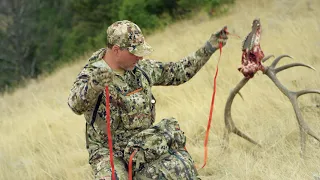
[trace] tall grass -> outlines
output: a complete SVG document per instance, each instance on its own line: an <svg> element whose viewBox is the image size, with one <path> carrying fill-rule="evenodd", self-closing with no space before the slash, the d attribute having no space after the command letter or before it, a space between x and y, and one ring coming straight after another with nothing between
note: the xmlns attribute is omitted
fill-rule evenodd
<svg viewBox="0 0 320 180"><path fill-rule="evenodd" d="M198 48L209 38L210 34L227 25L230 32L240 35L241 39L230 37L228 43L223 49L219 70L216 99L209 144L209 154L207 166L199 171L202 179L223 179L228 180L239 179L243 180L276 179L312 179L316 176L320 176L320 143L308 137L306 156L304 160L299 157L300 145L299 130L292 106L285 96L281 93L265 75L259 73L241 90L244 100L238 97L234 100L232 112L234 120L238 127L264 146L259 148L231 134L228 150L223 150L221 146L224 128L223 117L224 106L230 90L241 80L242 76L236 69L240 65L242 40L249 31L252 20L258 16L261 20L263 31L261 42L261 46L266 55L272 54L276 56L287 54L294 56L293 60L288 58L281 61L280 65L292 62L302 62L315 67L319 71L314 71L301 67L293 68L280 73L277 77L291 90L299 90L309 88L320 89L320 11L320 0L303 0L299 1L281 0L244 0L236 2L235 6L231 7L230 12L222 17L211 19L202 14L189 20L172 25L162 32L147 37L147 41L154 47L155 51L149 58L165 61L176 61ZM19 179L92 179L87 152L85 148L84 127L85 122L83 117L73 114L66 103L71 85L86 61L87 57L79 57L80 62L59 70L54 75L30 82L26 88L18 90L12 94L6 94L0 97L0 179L8 180ZM199 167L203 163L203 143L208 117L213 86L213 77L219 55L218 51L195 77L185 84L175 87L154 87L153 91L157 99L157 120L171 116L176 117L179 121L188 138L187 147ZM299 97L299 103L305 119L313 130L320 136L320 107L320 95L310 95ZM266 64L270 64L270 59Z"/></svg>

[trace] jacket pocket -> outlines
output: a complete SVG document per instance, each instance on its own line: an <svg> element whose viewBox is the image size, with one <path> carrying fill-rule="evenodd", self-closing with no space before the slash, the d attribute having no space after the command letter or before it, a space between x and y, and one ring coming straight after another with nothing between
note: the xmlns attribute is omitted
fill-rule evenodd
<svg viewBox="0 0 320 180"><path fill-rule="evenodd" d="M144 129L150 127L152 123L151 118L151 108L150 103L151 99L146 94L143 89L140 90L138 89L134 91L123 96L124 108L121 113L121 117L123 122L126 129L132 129L139 128Z"/></svg>

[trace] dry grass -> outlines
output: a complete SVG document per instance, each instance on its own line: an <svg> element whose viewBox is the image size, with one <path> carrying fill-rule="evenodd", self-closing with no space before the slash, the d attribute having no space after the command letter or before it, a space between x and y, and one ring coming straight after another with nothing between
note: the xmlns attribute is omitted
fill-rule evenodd
<svg viewBox="0 0 320 180"><path fill-rule="evenodd" d="M223 51L219 73L216 99L209 145L209 161L204 169L199 170L203 179L239 179L243 180L252 179L256 180L265 179L313 179L314 174L320 176L320 143L309 137L307 143L306 159L302 160L299 156L300 145L299 130L291 104L279 91L268 78L260 73L243 88L242 93L245 100L236 97L233 106L233 116L236 123L240 128L264 146L260 149L232 134L229 148L224 152L221 146L224 126L223 121L224 105L229 92L242 77L236 69L240 64L241 48L241 40L231 37ZM14 93L0 97L1 118L0 123L0 179L8 180L19 179L91 179L91 168L87 163L87 153L85 148L84 127L84 117L73 114L66 103L70 87L77 74L84 64L86 57L82 57L81 62L60 70L52 76L36 81L31 81L29 86ZM238 34L243 38L250 30L251 21L256 17L260 17L263 28L261 45L266 55L273 54L277 56L287 54L293 56L295 60L285 59L280 64L288 63L292 61L306 63L320 70L320 21L320 0L303 0L299 1L287 0L239 0L227 15L211 20L202 15L190 20L171 26L164 31L147 38L148 42L156 49L151 58L166 61L176 61L191 52L204 43L211 33L227 24L231 32ZM177 117L188 138L187 147L198 165L203 164L203 145L204 135L207 123L213 84L213 77L219 53L217 52L200 72L192 80L178 87L155 87L154 92L157 99L157 120L170 116ZM296 67L278 75L280 79L290 90L298 90L308 88L320 88L320 71L313 71L300 67ZM298 100L303 110L303 114L312 129L320 136L320 108L315 107L320 104L320 95L305 95Z"/></svg>

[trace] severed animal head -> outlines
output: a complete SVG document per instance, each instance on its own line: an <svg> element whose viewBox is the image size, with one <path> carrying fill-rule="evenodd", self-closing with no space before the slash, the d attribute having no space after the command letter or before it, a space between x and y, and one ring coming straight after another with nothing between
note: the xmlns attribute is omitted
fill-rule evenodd
<svg viewBox="0 0 320 180"><path fill-rule="evenodd" d="M252 25L252 31L255 31L261 28L260 18L257 18L253 20Z"/></svg>

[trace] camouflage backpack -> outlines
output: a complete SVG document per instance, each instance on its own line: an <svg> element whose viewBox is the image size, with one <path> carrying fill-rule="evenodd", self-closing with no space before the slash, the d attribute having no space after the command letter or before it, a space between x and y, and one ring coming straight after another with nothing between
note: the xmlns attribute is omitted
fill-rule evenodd
<svg viewBox="0 0 320 180"><path fill-rule="evenodd" d="M184 148L186 141L183 131L181 131L178 122L174 118L164 119L157 124L135 135L130 139L128 144L124 151L124 159L128 164L130 156L136 150L136 154L133 156L132 163L132 170L134 175L133 179L139 180L156 179L170 179L174 180L183 179L192 180L197 179L197 172L192 159L188 152Z"/></svg>

